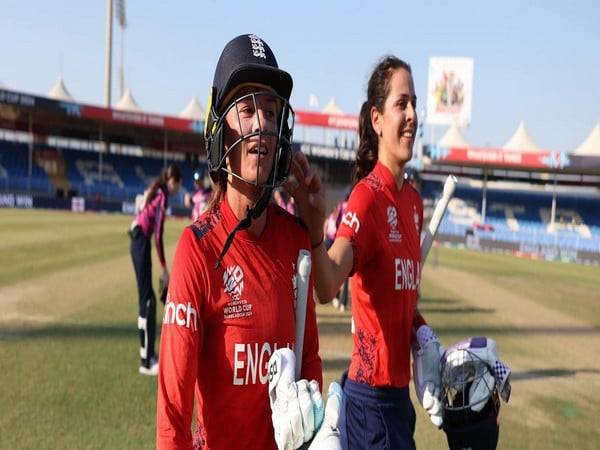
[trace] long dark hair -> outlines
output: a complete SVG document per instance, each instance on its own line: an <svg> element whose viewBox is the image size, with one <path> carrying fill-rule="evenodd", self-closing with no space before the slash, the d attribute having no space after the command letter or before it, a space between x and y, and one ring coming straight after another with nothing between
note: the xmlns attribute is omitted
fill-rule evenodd
<svg viewBox="0 0 600 450"><path fill-rule="evenodd" d="M175 164L170 164L167 168L162 170L161 174L153 181L148 190L146 197L146 204L152 201L156 194L158 190L161 186L166 186L169 179L173 178L175 182L180 182L182 178L182 174L180 168Z"/></svg>
<svg viewBox="0 0 600 450"><path fill-rule="evenodd" d="M207 210L214 210L221 202L225 196L227 185L227 179L223 171L219 170L211 179L213 183L213 191L210 199L207 206Z"/></svg>
<svg viewBox="0 0 600 450"><path fill-rule="evenodd" d="M359 118L359 145L357 151L353 177L357 182L370 173L374 167L378 159L378 143L379 137L373 128L371 120L371 110L374 106L378 111L383 112L386 98L388 97L390 90L390 80L395 70L400 69L404 69L412 75L411 67L408 63L392 55L387 55L380 60L374 69L369 79L367 90L367 99L362 105Z"/></svg>

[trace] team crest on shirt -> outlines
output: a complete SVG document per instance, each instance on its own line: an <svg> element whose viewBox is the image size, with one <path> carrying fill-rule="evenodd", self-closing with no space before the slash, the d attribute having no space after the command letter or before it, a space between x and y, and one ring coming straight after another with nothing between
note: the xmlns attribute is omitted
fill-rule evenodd
<svg viewBox="0 0 600 450"><path fill-rule="evenodd" d="M224 318L227 319L239 318L252 316L252 304L246 300L242 299L242 295L244 287L244 274L242 268L238 265L235 265L226 267L223 276L224 292L229 295L230 300L224 307Z"/></svg>
<svg viewBox="0 0 600 450"><path fill-rule="evenodd" d="M402 242L402 236L398 229L398 217L396 208L393 206L388 206L387 211L387 218L388 224L390 228L389 233L389 242Z"/></svg>

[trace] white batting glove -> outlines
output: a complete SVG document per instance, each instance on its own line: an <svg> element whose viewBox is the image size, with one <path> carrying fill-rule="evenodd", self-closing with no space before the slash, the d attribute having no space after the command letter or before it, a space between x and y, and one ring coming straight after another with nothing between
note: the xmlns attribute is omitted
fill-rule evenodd
<svg viewBox="0 0 600 450"><path fill-rule="evenodd" d="M412 345L413 365L413 380L417 396L422 406L428 413L433 424L440 428L443 422L442 413L442 408L440 396L441 392L441 359L444 353L444 349L438 338L430 327L426 325L422 325L416 332L416 342Z"/></svg>
<svg viewBox="0 0 600 450"><path fill-rule="evenodd" d="M341 450L340 434L338 426L338 422L343 394L341 386L336 382L332 382L329 387L327 402L325 409L325 416L321 427L317 433L308 450Z"/></svg>
<svg viewBox="0 0 600 450"><path fill-rule="evenodd" d="M295 357L293 351L288 348L283 348L275 351L271 356L268 363L269 383L269 396L276 443L279 450L291 450L299 448L303 443L310 441L323 420L324 412L323 401L319 389L319 384L314 380L299 380L297 383L294 379Z"/></svg>

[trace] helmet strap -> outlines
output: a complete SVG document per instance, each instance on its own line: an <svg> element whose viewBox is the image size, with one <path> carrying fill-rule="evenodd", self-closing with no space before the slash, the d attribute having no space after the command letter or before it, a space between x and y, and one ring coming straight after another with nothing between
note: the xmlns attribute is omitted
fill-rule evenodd
<svg viewBox="0 0 600 450"><path fill-rule="evenodd" d="M262 194L258 201L251 207L248 207L246 211L246 217L240 220L228 236L217 260L215 265L215 269L218 269L222 260L232 243L236 233L241 230L244 230L249 228L253 220L259 217L263 212L267 206L270 200L273 188L269 187L264 189Z"/></svg>

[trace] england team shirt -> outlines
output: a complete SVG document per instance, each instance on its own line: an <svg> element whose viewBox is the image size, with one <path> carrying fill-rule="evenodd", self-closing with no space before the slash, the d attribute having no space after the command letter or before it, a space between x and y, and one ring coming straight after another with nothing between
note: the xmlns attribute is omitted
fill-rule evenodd
<svg viewBox="0 0 600 450"><path fill-rule="evenodd" d="M355 186L349 198L337 235L350 241L354 251L353 275L351 280L352 296L352 314L355 325L354 346L348 376L355 381L373 386L390 387L406 387L410 380L410 347L414 323L425 323L416 311L420 276L420 237L423 213L422 200L416 190L406 182L398 189L391 172L378 161L372 172Z"/></svg>
<svg viewBox="0 0 600 450"><path fill-rule="evenodd" d="M267 363L276 348L293 347L295 338L295 286L296 264L300 249L310 249L310 240L307 232L294 217L272 203L267 208L267 227L257 239L246 230L237 233L219 268L215 270L215 263L229 232L239 222L225 199L216 211L206 213L182 234L176 250L162 328L160 347L157 416L157 448L190 448L192 444L191 422L193 411L193 389L196 393L198 433L194 440L204 441L203 449L276 449L269 405ZM302 378L315 379L322 385L322 369L318 351L318 338L311 275L303 352Z"/></svg>

